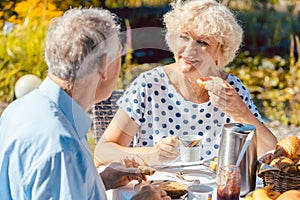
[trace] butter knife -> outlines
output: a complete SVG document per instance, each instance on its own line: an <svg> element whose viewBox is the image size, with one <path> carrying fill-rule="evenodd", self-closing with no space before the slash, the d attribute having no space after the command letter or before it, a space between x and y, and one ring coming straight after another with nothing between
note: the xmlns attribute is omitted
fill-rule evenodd
<svg viewBox="0 0 300 200"><path fill-rule="evenodd" d="M164 166L158 165L160 166L155 165L151 167L157 170L163 170L167 169L182 168L186 167L199 166L205 166L209 167L209 162L201 162L197 163L186 164L176 165L168 165Z"/></svg>

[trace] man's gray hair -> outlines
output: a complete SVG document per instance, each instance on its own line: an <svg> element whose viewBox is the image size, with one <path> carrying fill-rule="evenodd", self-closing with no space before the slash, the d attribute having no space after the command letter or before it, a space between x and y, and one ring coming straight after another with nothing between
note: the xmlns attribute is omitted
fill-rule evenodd
<svg viewBox="0 0 300 200"><path fill-rule="evenodd" d="M48 66L48 72L53 74L58 77L69 82L74 82L76 78L92 73L99 64L102 55L105 51L107 40L110 37L118 35L120 27L115 20L115 15L107 10L95 8L74 8L65 12L63 16L56 18L52 20L49 29L46 39L45 52L45 59Z"/></svg>

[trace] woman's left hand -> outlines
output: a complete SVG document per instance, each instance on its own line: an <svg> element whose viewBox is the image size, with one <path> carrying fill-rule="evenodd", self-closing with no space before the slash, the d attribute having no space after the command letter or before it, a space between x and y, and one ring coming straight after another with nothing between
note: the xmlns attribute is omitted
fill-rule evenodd
<svg viewBox="0 0 300 200"><path fill-rule="evenodd" d="M113 189L126 185L131 181L133 180L137 180L141 182L147 178L145 176L141 174L141 172L137 167L140 165L133 159L124 159L122 163L115 162L106 167L104 171L100 173L100 175L105 186L106 190Z"/></svg>

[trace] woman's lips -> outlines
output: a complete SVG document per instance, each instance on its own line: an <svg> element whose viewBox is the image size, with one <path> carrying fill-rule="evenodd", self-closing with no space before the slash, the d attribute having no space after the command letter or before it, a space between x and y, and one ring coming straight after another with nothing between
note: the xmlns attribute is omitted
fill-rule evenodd
<svg viewBox="0 0 300 200"><path fill-rule="evenodd" d="M190 58L181 57L182 60L187 64L192 65L198 62L197 60L194 60Z"/></svg>
<svg viewBox="0 0 300 200"><path fill-rule="evenodd" d="M196 62L194 61L182 58L179 59L180 66L182 70L182 71L186 72L190 72L192 70L196 69L196 64L197 60Z"/></svg>
<svg viewBox="0 0 300 200"><path fill-rule="evenodd" d="M186 64L192 64L192 62L187 60L184 60Z"/></svg>

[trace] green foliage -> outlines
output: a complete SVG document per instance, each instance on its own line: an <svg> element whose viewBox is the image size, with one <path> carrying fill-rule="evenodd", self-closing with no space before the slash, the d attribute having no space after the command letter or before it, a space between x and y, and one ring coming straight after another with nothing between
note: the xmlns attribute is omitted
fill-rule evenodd
<svg viewBox="0 0 300 200"><path fill-rule="evenodd" d="M11 102L14 98L14 86L17 80L22 76L26 74L34 74L42 78L45 76L47 67L44 61L43 50L43 46L45 35L46 29L47 27L42 25L42 21L36 21L36 23L31 23L28 21L22 26L18 26L10 33L0 32L0 101Z"/></svg>
<svg viewBox="0 0 300 200"><path fill-rule="evenodd" d="M294 50L293 39L292 37L290 58L287 60L279 56L273 56L272 58L268 58L260 56L251 57L247 51L240 54L235 61L229 70L240 78L246 85L252 94L254 99L257 100L261 110L265 116L272 120L278 120L287 125L295 125L300 126L300 59L296 60ZM296 37L296 46L297 52L300 52L300 43L298 37Z"/></svg>
<svg viewBox="0 0 300 200"><path fill-rule="evenodd" d="M71 8L80 7L101 7L110 9L115 8L122 8L126 7L133 8L144 6L154 7L157 6L164 6L170 3L170 0L111 0L63 0L65 1L57 0L0 0L0 28L3 22L8 21L18 23L26 17L26 13L29 9L29 7L33 8L35 11L37 7L39 12L33 12L34 15L39 15L39 13L42 13L42 10L38 8L39 6L43 6L46 10L50 10L54 8L60 11L65 11ZM24 16L24 12L20 12L15 8L19 6L21 10L26 11Z"/></svg>
<svg viewBox="0 0 300 200"><path fill-rule="evenodd" d="M132 42L132 35L130 23L128 19L125 19L126 29L126 40L127 40L124 48L125 54L124 59L121 70L120 75L120 79L118 85L120 84L122 85L118 87L124 88L125 87L124 84L126 76L125 77L126 72L130 71L133 66L132 59L133 55Z"/></svg>
<svg viewBox="0 0 300 200"><path fill-rule="evenodd" d="M132 8L135 7L148 6L153 7L158 6L162 6L166 5L170 3L170 0L159 0L161 1L155 0L116 0L106 0L105 2L105 6L108 8L117 8L128 7Z"/></svg>
<svg viewBox="0 0 300 200"><path fill-rule="evenodd" d="M244 42L244 49L250 50L252 55L263 54L266 56L283 55L283 54L287 55L289 48L289 34L300 35L300 24L298 19L297 21L297 15L294 14L294 9L289 10L286 12L280 12L270 9L253 9L248 11L238 12L237 16L244 30L245 35Z"/></svg>

